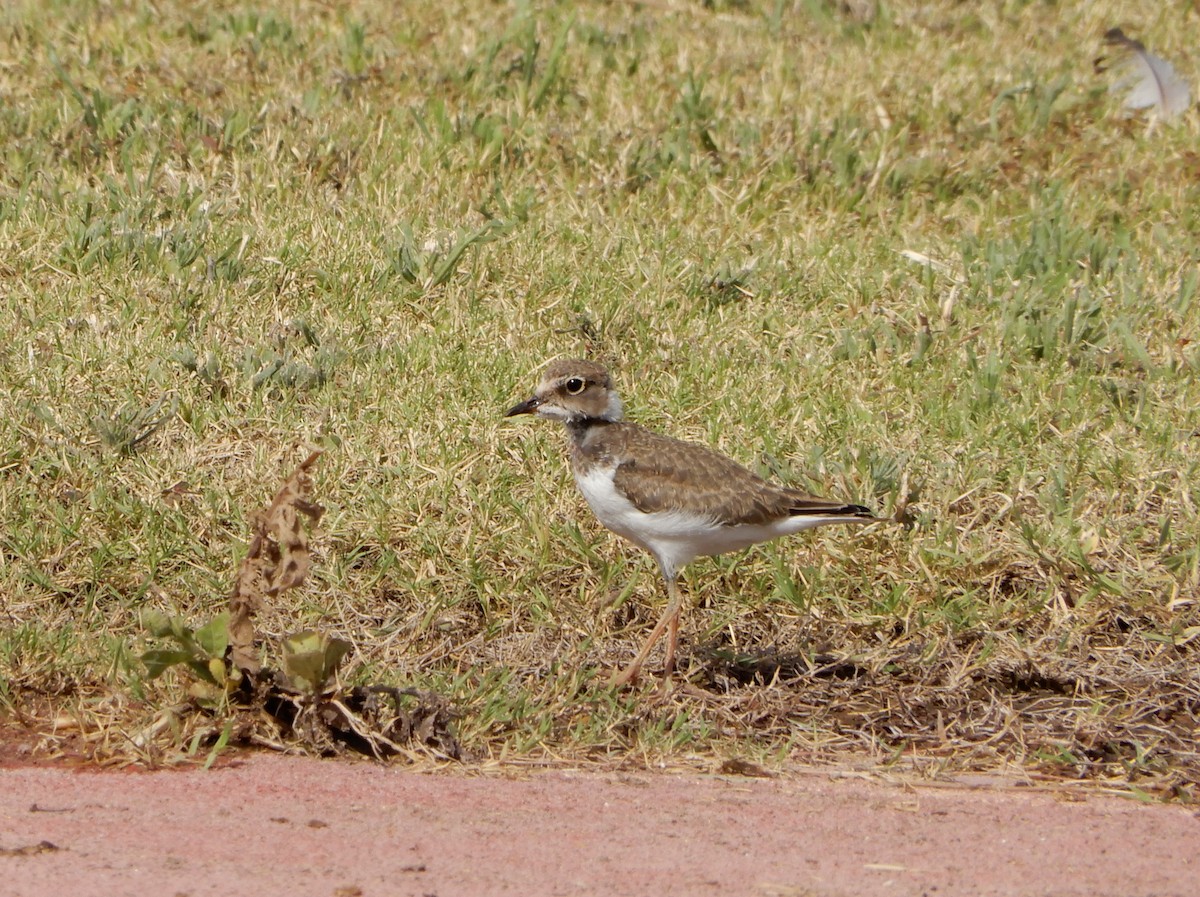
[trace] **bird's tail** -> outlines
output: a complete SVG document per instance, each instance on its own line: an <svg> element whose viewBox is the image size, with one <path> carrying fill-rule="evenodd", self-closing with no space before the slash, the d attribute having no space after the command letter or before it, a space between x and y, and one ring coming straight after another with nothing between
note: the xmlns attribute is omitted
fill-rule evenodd
<svg viewBox="0 0 1200 897"><path fill-rule="evenodd" d="M789 515L793 517L830 517L843 518L848 522L870 522L878 520L869 508L860 504L840 503L806 496L798 497L789 510Z"/></svg>

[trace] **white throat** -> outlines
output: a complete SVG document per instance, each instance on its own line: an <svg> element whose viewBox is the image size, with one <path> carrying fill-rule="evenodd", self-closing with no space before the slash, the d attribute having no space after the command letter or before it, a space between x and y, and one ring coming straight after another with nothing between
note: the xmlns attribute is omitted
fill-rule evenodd
<svg viewBox="0 0 1200 897"><path fill-rule="evenodd" d="M608 395L608 403L603 413L600 415L601 419L611 422L615 422L620 421L623 417L623 404L621 399L615 391L609 390Z"/></svg>
<svg viewBox="0 0 1200 897"><path fill-rule="evenodd" d="M617 422L623 419L623 404L616 391L608 390L606 396L607 402L598 415L590 415L578 408L569 408L550 402L543 403L537 407L536 413L539 417L559 421L566 424L574 424L596 419L611 422Z"/></svg>

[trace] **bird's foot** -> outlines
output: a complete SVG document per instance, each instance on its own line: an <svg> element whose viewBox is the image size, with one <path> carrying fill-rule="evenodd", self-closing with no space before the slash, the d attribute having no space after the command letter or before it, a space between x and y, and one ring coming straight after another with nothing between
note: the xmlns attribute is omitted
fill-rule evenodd
<svg viewBox="0 0 1200 897"><path fill-rule="evenodd" d="M609 680L609 687L613 689L620 689L635 684L640 674L641 663L634 663L619 672L614 674Z"/></svg>
<svg viewBox="0 0 1200 897"><path fill-rule="evenodd" d="M695 688L685 679L677 683L677 677L674 671L664 671L654 698L655 702L660 702L670 697L681 687L685 690ZM641 673L640 666L636 667L632 665L613 675L609 680L609 687L615 690L636 685Z"/></svg>
<svg viewBox="0 0 1200 897"><path fill-rule="evenodd" d="M664 703L672 697L676 691L676 683L674 678L671 674L667 673L663 677L653 699L654 703Z"/></svg>

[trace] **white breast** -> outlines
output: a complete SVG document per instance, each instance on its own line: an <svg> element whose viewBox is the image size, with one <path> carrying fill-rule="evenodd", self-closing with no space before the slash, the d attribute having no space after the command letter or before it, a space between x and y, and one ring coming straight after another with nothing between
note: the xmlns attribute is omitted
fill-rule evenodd
<svg viewBox="0 0 1200 897"><path fill-rule="evenodd" d="M640 511L616 489L614 482L616 466L597 466L590 467L585 473L575 472L575 479L578 487L594 513L603 525L647 550L653 552L652 546L645 538L650 527L647 514Z"/></svg>

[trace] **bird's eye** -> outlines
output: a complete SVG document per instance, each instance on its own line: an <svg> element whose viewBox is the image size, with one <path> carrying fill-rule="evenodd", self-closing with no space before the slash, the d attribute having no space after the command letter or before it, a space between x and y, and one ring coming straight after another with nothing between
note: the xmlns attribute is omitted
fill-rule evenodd
<svg viewBox="0 0 1200 897"><path fill-rule="evenodd" d="M583 392L586 384L582 378L574 377L566 381L565 386L567 393L571 395L578 395Z"/></svg>

